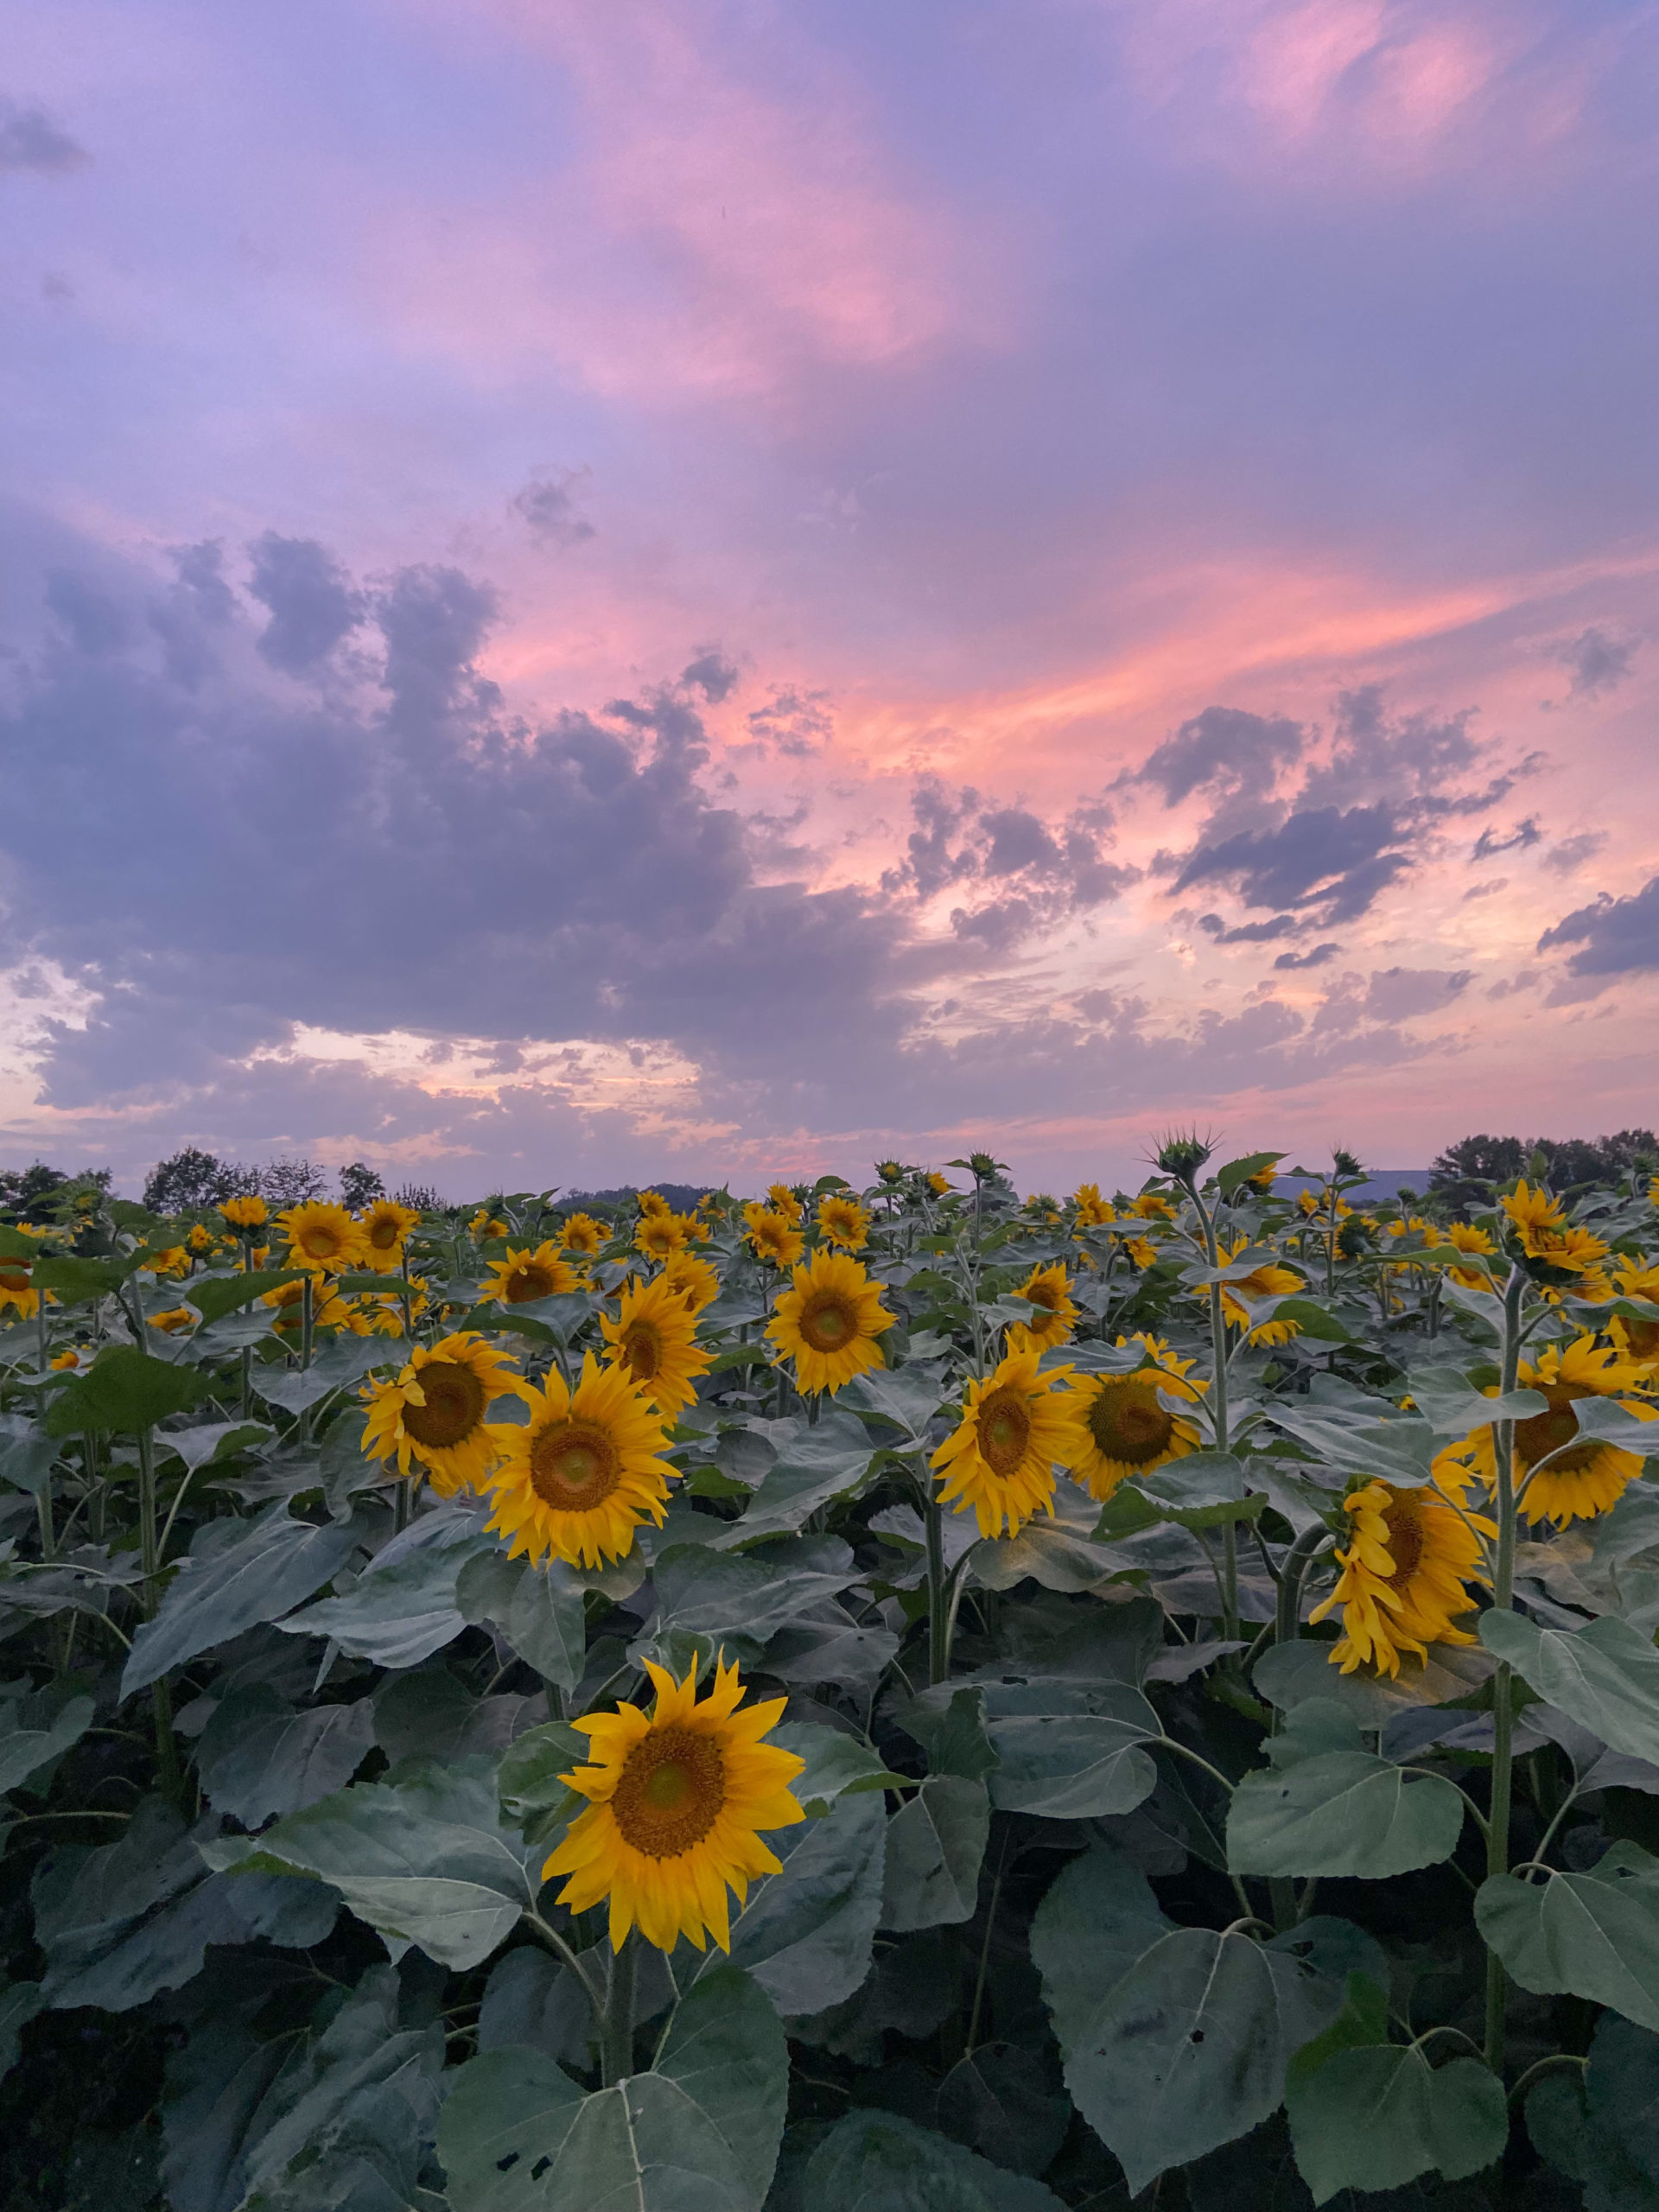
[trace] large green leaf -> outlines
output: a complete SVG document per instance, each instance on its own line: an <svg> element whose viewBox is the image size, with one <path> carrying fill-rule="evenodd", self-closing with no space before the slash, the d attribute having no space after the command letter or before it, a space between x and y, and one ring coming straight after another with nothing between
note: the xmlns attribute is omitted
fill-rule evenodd
<svg viewBox="0 0 1659 2212"><path fill-rule="evenodd" d="M3 2075L16 2063L20 2051L22 2029L42 2009L43 2000L39 1985L29 1980L0 1984L0 2075Z"/></svg>
<svg viewBox="0 0 1659 2212"><path fill-rule="evenodd" d="M1426 1421L1395 1418L1354 1424L1332 1418L1328 1410L1303 1410L1301 1405L1275 1403L1270 1408L1271 1421L1313 1453L1320 1462L1343 1476L1376 1476L1401 1487L1420 1485L1431 1480L1431 1463L1436 1446L1435 1433Z"/></svg>
<svg viewBox="0 0 1659 2212"><path fill-rule="evenodd" d="M563 1692L575 1689L585 1666L585 1586L568 1563L554 1558L537 1566L493 1549L466 1560L455 1584L455 1605L467 1622L492 1621L520 1658Z"/></svg>
<svg viewBox="0 0 1659 2212"><path fill-rule="evenodd" d="M42 1996L52 2007L95 2006L121 2012L143 2003L160 1990L179 1987L200 1970L207 1944L243 1944L259 1936L278 1945L307 1948L322 1940L337 1917L336 1900L317 1883L261 1876L244 1879L209 1872L200 1847L175 1813L153 1798L139 1807L118 1841L96 1850L76 1846L59 1851L37 1871L32 1886L36 1938L48 1956Z"/></svg>
<svg viewBox="0 0 1659 2212"><path fill-rule="evenodd" d="M60 1437L92 1431L136 1434L176 1413L188 1410L215 1393L212 1379L127 1345L115 1345L100 1353L90 1370L72 1379L55 1396L47 1412L44 1426L50 1435Z"/></svg>
<svg viewBox="0 0 1659 2212"><path fill-rule="evenodd" d="M881 1906L887 1821L881 1792L849 1790L839 1796L825 1815L770 1834L766 1840L783 1868L750 1886L745 1904L732 1912L730 1957L750 1972L783 2015L817 2012L850 1995L868 1975ZM701 1961L682 1946L676 1961L686 1960L692 1973L706 1970L716 1955Z"/></svg>
<svg viewBox="0 0 1659 2212"><path fill-rule="evenodd" d="M1608 2139L1643 2177L1654 2199L1659 2196L1659 2037L1611 2012L1603 2012L1592 2038L1584 2082L1586 2116L1591 2128Z"/></svg>
<svg viewBox="0 0 1659 2212"><path fill-rule="evenodd" d="M167 1672L259 1623L276 1621L334 1576L362 1538L354 1524L331 1522L320 1527L290 1518L286 1504L278 1500L251 1522L219 1521L204 1524L152 1620L138 1628L123 1678L123 1696L161 1679Z"/></svg>
<svg viewBox="0 0 1659 2212"><path fill-rule="evenodd" d="M459 2069L439 2124L438 2145L456 2212L761 2212L773 2173L787 2101L787 2054L781 2026L766 1998L746 1974L724 1963L703 1975L677 2009L653 2069L587 2095L550 2056L519 2046L485 2052Z"/></svg>
<svg viewBox="0 0 1659 2212"><path fill-rule="evenodd" d="M1499 1658L1509 1662L1538 1695L1587 1729L1613 1750L1659 1764L1659 1649L1625 1622L1607 1615L1573 1631L1546 1629L1520 1613L1490 1609L1480 1617L1482 1643Z"/></svg>
<svg viewBox="0 0 1659 2212"><path fill-rule="evenodd" d="M1398 1677L1374 1676L1360 1671L1344 1675L1332 1662L1333 1643L1306 1637L1271 1646L1255 1663L1251 1678L1258 1693L1285 1712L1311 1699L1334 1701L1362 1729L1379 1730L1397 1714L1415 1708L1465 1700L1491 1676L1495 1663L1491 1655L1479 1648L1431 1645L1426 1662L1402 1660Z"/></svg>
<svg viewBox="0 0 1659 2212"><path fill-rule="evenodd" d="M203 1849L215 1866L307 1873L331 1885L353 1912L380 1932L396 1958L412 1942L442 1963L461 1971L479 1964L505 1942L522 1913L535 1904L544 1848L530 1847L499 1818L495 1761L486 1755L446 1765L413 1760L392 1770L387 1783L354 1785L279 1821L257 1839L225 1839Z"/></svg>
<svg viewBox="0 0 1659 2212"><path fill-rule="evenodd" d="M1007 2171L951 2140L891 2113L855 2109L837 2122L811 2155L797 2187L799 2203L832 2212L1062 2212L1061 2200L1038 2180Z"/></svg>
<svg viewBox="0 0 1659 2212"><path fill-rule="evenodd" d="M134 1262L66 1256L37 1259L29 1273L32 1287L51 1292L60 1304L67 1306L88 1302L116 1292L131 1271Z"/></svg>
<svg viewBox="0 0 1659 2212"><path fill-rule="evenodd" d="M276 1624L285 1634L314 1636L334 1642L344 1653L391 1668L413 1668L461 1635L467 1624L457 1605L457 1579L466 1562L496 1551L495 1538L474 1533L452 1544L428 1544L389 1560L390 1545L343 1594L323 1599Z"/></svg>
<svg viewBox="0 0 1659 2212"><path fill-rule="evenodd" d="M785 1538L768 1543L760 1553L730 1554L703 1544L673 1544L658 1557L653 1572L659 1606L650 1631L659 1644L671 1635L699 1638L714 1646L746 1647L754 1655L778 1628L823 1599L835 1595L859 1578L850 1548L836 1536Z"/></svg>
<svg viewBox="0 0 1659 2212"><path fill-rule="evenodd" d="M1281 2103L1288 2059L1338 2013L1349 1971L1382 1968L1376 1947L1345 1923L1316 1919L1264 1945L1241 1933L1166 1926L1142 1877L1118 1859L1096 1852L1066 1868L1044 1900L1033 1923L1032 1945L1075 2104L1122 2163L1133 2193L1159 2173L1249 2132Z"/></svg>
<svg viewBox="0 0 1659 2212"><path fill-rule="evenodd" d="M1411 1776L1399 1766L1360 1747L1357 1729L1335 1700L1313 1700L1295 1708L1296 1733L1268 1740L1272 1767L1244 1776L1231 1800L1227 1831L1230 1872L1267 1877L1332 1876L1378 1879L1438 1862L1455 1851L1464 1821L1465 1802L1452 1784L1439 1776ZM1328 1736L1310 1735L1324 1720Z"/></svg>
<svg viewBox="0 0 1659 2212"><path fill-rule="evenodd" d="M938 2108L941 2128L957 2141L1015 2172L1039 2177L1058 2152L1071 2122L1072 2108L1048 2059L1020 2044L1005 2043L982 2044L959 2062L938 2085Z"/></svg>
<svg viewBox="0 0 1659 2212"><path fill-rule="evenodd" d="M300 1270L282 1269L195 1275L183 1287L183 1300L201 1314L205 1322L214 1322L276 1288L301 1279Z"/></svg>
<svg viewBox="0 0 1659 2212"><path fill-rule="evenodd" d="M1522 1986L1540 1994L1572 1993L1611 2007L1638 2024L1659 2032L1659 1863L1631 1842L1616 1842L1588 1872L1554 1872L1529 1880L1509 1874L1487 1878L1476 1897L1475 1916L1482 1936Z"/></svg>
<svg viewBox="0 0 1659 2212"><path fill-rule="evenodd" d="M1085 1818L1126 1813L1149 1796L1156 1783L1155 1763L1143 1746L1162 1734L1157 1714L1141 1692L1122 1682L1088 1684L1039 1680L1024 1683L991 1681L983 1683L987 1737L999 1763L988 1778L992 1801L997 1807L1052 1818Z"/></svg>
<svg viewBox="0 0 1659 2212"><path fill-rule="evenodd" d="M1422 2172L1436 2170L1453 2181L1479 2171L1502 2156L1509 2134L1508 2107L1502 2081L1477 2058L1458 2056L1433 2068L1423 2046L1389 2043L1386 1993L1363 1974L1350 1976L1346 2002L1336 2022L1294 2056L1288 2069L1286 2102L1297 2165L1318 2206L1344 2189L1367 2192L1400 2188Z"/></svg>
<svg viewBox="0 0 1659 2212"><path fill-rule="evenodd" d="M0 1701L0 1792L15 1789L79 1740L92 1725L96 1707L91 1696L71 1697L49 1719L38 1696Z"/></svg>
<svg viewBox="0 0 1659 2212"><path fill-rule="evenodd" d="M989 1804L984 1782L942 1774L931 1776L890 1820L887 1830L882 1925L894 1930L907 1931L968 1920L976 1909L980 1870L989 1831Z"/></svg>
<svg viewBox="0 0 1659 2212"><path fill-rule="evenodd" d="M400 2018L400 1988L396 1974L384 1964L372 1967L343 1999L331 1992L313 2022L300 2032L262 2037L238 2015L216 2005L168 2061L163 2174L170 2212L238 2212L240 2207L337 2206L348 2212L416 2204L424 2154L435 2133L444 2048L441 2024L406 2025ZM242 2012L257 2010L263 1989L253 1981Z"/></svg>
<svg viewBox="0 0 1659 2212"><path fill-rule="evenodd" d="M295 1813L344 1787L367 1754L374 1742L374 1709L366 1699L346 1705L325 1705L297 1711L270 1685L253 1682L233 1692L218 1706L200 1739L197 1760L203 1792L213 1808L253 1830L275 1816Z"/></svg>

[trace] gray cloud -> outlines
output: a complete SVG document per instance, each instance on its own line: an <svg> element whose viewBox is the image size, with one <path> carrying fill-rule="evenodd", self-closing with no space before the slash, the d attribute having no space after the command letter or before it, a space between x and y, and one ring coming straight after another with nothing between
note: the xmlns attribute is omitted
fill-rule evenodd
<svg viewBox="0 0 1659 2212"><path fill-rule="evenodd" d="M0 172L33 172L40 174L65 174L87 165L91 156L61 129L39 105L0 97Z"/></svg>
<svg viewBox="0 0 1659 2212"><path fill-rule="evenodd" d="M747 727L754 739L772 744L780 753L795 758L811 758L821 753L834 734L834 720L829 709L830 693L823 690L802 691L791 687L774 687L769 702L747 715Z"/></svg>
<svg viewBox="0 0 1659 2212"><path fill-rule="evenodd" d="M1556 646L1554 657L1572 670L1569 697L1592 699L1617 688L1628 677L1637 642L1613 639L1598 627L1591 626L1573 639Z"/></svg>
<svg viewBox="0 0 1659 2212"><path fill-rule="evenodd" d="M1317 944L1305 953L1287 952L1277 955L1273 964L1276 970L1304 969L1322 966L1338 955L1342 948L1338 943L1327 941Z"/></svg>
<svg viewBox="0 0 1659 2212"><path fill-rule="evenodd" d="M1228 927L1220 915L1206 913L1198 917L1198 926L1219 944L1267 943L1300 932L1306 925L1290 914L1277 914L1269 920Z"/></svg>
<svg viewBox="0 0 1659 2212"><path fill-rule="evenodd" d="M367 603L365 594L351 588L345 572L315 541L288 538L269 531L249 547L253 566L248 590L270 611L270 620L257 641L257 650L271 666L292 676L306 676L315 671L363 620Z"/></svg>
<svg viewBox="0 0 1659 2212"><path fill-rule="evenodd" d="M715 647L704 649L681 671L681 683L701 692L707 703L721 704L741 681L739 669Z"/></svg>
<svg viewBox="0 0 1659 2212"><path fill-rule="evenodd" d="M1247 906L1317 907L1325 926L1363 914L1384 888L1413 863L1406 854L1394 849L1407 842L1408 833L1382 805L1339 810L1332 805L1293 814L1274 830L1238 833L1212 847L1201 846L1188 857L1172 889L1176 893L1201 882L1230 883Z"/></svg>
<svg viewBox="0 0 1659 2212"><path fill-rule="evenodd" d="M1604 893L1592 903L1573 912L1539 938L1537 950L1543 950L1573 944L1582 947L1567 961L1568 975L1579 978L1612 977L1631 972L1659 969L1659 878L1656 874L1636 894L1618 899Z"/></svg>
<svg viewBox="0 0 1659 2212"><path fill-rule="evenodd" d="M1268 809L1281 772L1301 760L1309 739L1305 726L1284 717L1265 717L1236 709L1211 706L1182 724L1148 756L1140 770L1119 781L1151 783L1161 791L1166 806L1175 806L1196 792L1206 793L1213 804L1209 832L1224 823L1236 830L1249 826Z"/></svg>
<svg viewBox="0 0 1659 2212"><path fill-rule="evenodd" d="M1543 865L1553 873L1566 876L1573 874L1605 847L1608 841L1606 832L1586 831L1561 839L1544 858Z"/></svg>
<svg viewBox="0 0 1659 2212"><path fill-rule="evenodd" d="M1516 825L1508 838L1500 838L1490 826L1483 831L1470 854L1471 861L1478 862L1507 851L1529 849L1541 841L1541 834L1534 817L1529 817Z"/></svg>
<svg viewBox="0 0 1659 2212"><path fill-rule="evenodd" d="M596 528L578 508L577 500L591 481L591 470L585 467L576 469L543 469L536 471L512 499L512 506L527 524L533 537L544 544L570 547L595 537Z"/></svg>

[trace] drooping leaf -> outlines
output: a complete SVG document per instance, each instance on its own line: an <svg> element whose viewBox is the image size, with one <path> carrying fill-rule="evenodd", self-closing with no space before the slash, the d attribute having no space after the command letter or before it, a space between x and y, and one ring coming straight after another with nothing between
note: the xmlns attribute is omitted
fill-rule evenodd
<svg viewBox="0 0 1659 2212"><path fill-rule="evenodd" d="M282 1269L194 1276L183 1287L182 1300L200 1313L207 1324L217 1321L275 1289L301 1279L301 1270Z"/></svg>
<svg viewBox="0 0 1659 2212"><path fill-rule="evenodd" d="M991 2160L996 2166L1039 2177L1055 2158L1072 2118L1070 2101L1038 2055L1021 2044L1004 2042L981 2045L958 2063L938 2085L938 2107L941 2129L955 2141Z"/></svg>
<svg viewBox="0 0 1659 2212"><path fill-rule="evenodd" d="M200 1467L226 1460L242 1450L274 1439L275 1432L265 1423L226 1421L202 1424L180 1430L161 1430L154 1437L157 1452L175 1452L193 1472Z"/></svg>
<svg viewBox="0 0 1659 2212"><path fill-rule="evenodd" d="M1475 1916L1482 1936L1522 1986L1540 1994L1572 1993L1611 2007L1643 2027L1659 2032L1659 1863L1631 1842L1616 1842L1588 1872L1555 1872L1531 1880L1508 1874L1488 1878L1476 1897Z"/></svg>
<svg viewBox="0 0 1659 2212"><path fill-rule="evenodd" d="M1274 1425L1313 1452L1324 1465L1340 1475L1376 1477L1401 1487L1421 1485L1432 1479L1432 1460L1436 1446L1435 1433L1426 1421L1393 1418L1358 1423L1336 1420L1326 1411L1304 1410L1300 1405L1274 1402L1268 1415Z"/></svg>
<svg viewBox="0 0 1659 2212"><path fill-rule="evenodd" d="M804 1770L790 1783L791 1793L804 1808L830 1805L846 1791L855 1794L880 1789L891 1784L908 1783L908 1778L889 1773L876 1751L865 1741L837 1729L807 1723L785 1722L770 1732L766 1741L805 1760Z"/></svg>
<svg viewBox="0 0 1659 2212"><path fill-rule="evenodd" d="M1144 1746L1162 1733L1156 1713L1141 1692L1126 1684L1039 1680L1031 1681L988 1681L983 1683L987 1736L998 1762L988 1780L992 1802L1005 1809L1063 1820L1127 1813L1150 1794L1156 1783L1156 1766Z"/></svg>
<svg viewBox="0 0 1659 2212"><path fill-rule="evenodd" d="M949 1775L931 1775L890 1819L887 1830L882 1925L897 1931L908 1931L968 1920L976 1909L980 1871L989 1832L989 1803L984 1783Z"/></svg>
<svg viewBox="0 0 1659 2212"><path fill-rule="evenodd" d="M455 1603L464 1620L491 1620L519 1657L563 1691L572 1691L582 1676L585 1662L585 1588L575 1571L565 1562L553 1558L540 1564L507 1559L498 1550L467 1558L456 1582Z"/></svg>
<svg viewBox="0 0 1659 2212"><path fill-rule="evenodd" d="M305 1948L323 1940L336 1917L336 1900L316 1882L213 1874L178 1815L153 1798L139 1807L118 1842L95 1849L75 1846L56 1852L35 1873L31 1889L36 1936L48 1957L41 1998L51 2007L94 2006L124 2012L162 1990L178 1987L200 1970L207 1944L243 1944L259 1936L276 1944Z"/></svg>
<svg viewBox="0 0 1659 2212"><path fill-rule="evenodd" d="M112 1345L101 1352L89 1370L71 1379L58 1393L47 1411L44 1425L48 1434L56 1437L93 1432L135 1434L175 1414L190 1409L214 1394L213 1380L128 1345Z"/></svg>
<svg viewBox="0 0 1659 2212"><path fill-rule="evenodd" d="M1390 1761L1357 1748L1343 1747L1246 1775L1237 1785L1231 1802L1227 1829L1230 1871L1236 1873L1271 1877L1332 1876L1377 1879L1445 1860L1455 1851L1463 1824L1465 1802L1452 1784L1440 1776L1411 1776ZM1341 1716L1334 1701L1322 1709Z"/></svg>
<svg viewBox="0 0 1659 2212"><path fill-rule="evenodd" d="M543 1850L530 1848L499 1816L495 1761L485 1756L448 1765L410 1761L384 1783L358 1783L283 1820L257 1839L225 1840L204 1848L214 1866L307 1873L331 1885L353 1912L379 1931L396 1957L412 1942L442 1963L461 1971L479 1964L507 1939L522 1912L535 1903Z"/></svg>
<svg viewBox="0 0 1659 2212"><path fill-rule="evenodd" d="M1607 1615L1571 1632L1543 1628L1523 1615L1491 1608L1480 1617L1482 1643L1497 1656L1510 1662L1539 1696L1593 1733L1613 1750L1659 1764L1659 1649L1625 1622Z"/></svg>
<svg viewBox="0 0 1659 2212"><path fill-rule="evenodd" d="M330 1640L346 1654L393 1668L415 1667L460 1635L467 1624L456 1602L457 1578L467 1561L495 1550L494 1538L477 1534L449 1546L428 1545L382 1565L383 1553L344 1594L321 1599L276 1623L285 1634L313 1636Z"/></svg>
<svg viewBox="0 0 1659 2212"><path fill-rule="evenodd" d="M41 2010L44 2003L39 1984L25 1980L0 1985L0 2075L3 2075L16 2063L19 2055L22 2029Z"/></svg>
<svg viewBox="0 0 1659 2212"><path fill-rule="evenodd" d="M1334 1701L1362 1728L1380 1729L1399 1713L1462 1700L1490 1678L1495 1664L1492 1655L1481 1649L1431 1644L1426 1662L1402 1659L1398 1677L1344 1675L1332 1662L1332 1643L1305 1638L1271 1646L1254 1667L1251 1678L1258 1693L1285 1712L1310 1699Z"/></svg>
<svg viewBox="0 0 1659 2212"><path fill-rule="evenodd" d="M93 1259L73 1255L36 1259L29 1273L32 1287L52 1293L60 1305L69 1306L88 1302L117 1291L131 1270L132 1262Z"/></svg>
<svg viewBox="0 0 1659 2212"><path fill-rule="evenodd" d="M202 1790L213 1808L254 1830L274 1816L293 1814L344 1787L373 1745L374 1711L368 1700L296 1710L276 1691L264 1684L252 1684L235 1691L217 1707L200 1739L198 1758Z"/></svg>
<svg viewBox="0 0 1659 2212"><path fill-rule="evenodd" d="M15 1789L79 1740L94 1719L95 1706L90 1695L71 1697L49 1721L45 1713L31 1711L37 1700L6 1699L0 1706L0 1792Z"/></svg>
<svg viewBox="0 0 1659 2212"><path fill-rule="evenodd" d="M949 2139L891 2113L855 2109L837 2122L811 2155L799 2184L800 2202L848 2212L1062 2212L1061 2200L1037 2179L1007 2171Z"/></svg>
<svg viewBox="0 0 1659 2212"><path fill-rule="evenodd" d="M154 1619L138 1628L123 1678L123 1696L161 1679L167 1672L260 1623L275 1621L334 1577L361 1539L356 1525L332 1522L321 1527L291 1518L285 1503L278 1500L251 1522L219 1521L205 1523L165 1595Z"/></svg>
<svg viewBox="0 0 1659 2212"><path fill-rule="evenodd" d="M518 2046L485 2052L459 2069L439 2123L438 2148L459 2212L761 2212L775 2165L786 2105L787 2055L781 2027L768 2001L747 1974L724 1963L704 1974L677 2007L653 2068L589 2095L544 2054Z"/></svg>
<svg viewBox="0 0 1659 2212"><path fill-rule="evenodd" d="M750 1887L745 1905L732 1911L730 1957L753 1974L782 2015L817 2012L851 1994L867 1977L881 1907L887 1818L880 1791L841 1794L825 1816L770 1834L766 1840L784 1866ZM682 1946L676 1960L687 1957L693 1972L711 1965Z"/></svg>
<svg viewBox="0 0 1659 2212"><path fill-rule="evenodd" d="M859 1578L850 1548L836 1537L793 1537L769 1543L761 1555L721 1552L706 1545L676 1544L659 1554L653 1569L660 1607L650 1631L659 1641L672 1635L744 1647L756 1657L766 1640L787 1621L823 1598L833 1596Z"/></svg>

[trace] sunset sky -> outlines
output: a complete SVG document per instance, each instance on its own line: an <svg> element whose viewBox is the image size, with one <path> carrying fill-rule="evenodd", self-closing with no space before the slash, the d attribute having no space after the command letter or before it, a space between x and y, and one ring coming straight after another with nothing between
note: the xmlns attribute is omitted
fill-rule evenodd
<svg viewBox="0 0 1659 2212"><path fill-rule="evenodd" d="M127 1189L176 1147L366 1160L460 1198L489 1188L841 1172L992 1144L1026 1189L1132 1178L1155 1130L1194 1117L1230 1145L1414 1166L1475 1128L1567 1136L1659 1121L1659 19L1643 0L337 0L228 10L204 0L22 0L9 11L0 125L0 1166L111 1164Z"/></svg>

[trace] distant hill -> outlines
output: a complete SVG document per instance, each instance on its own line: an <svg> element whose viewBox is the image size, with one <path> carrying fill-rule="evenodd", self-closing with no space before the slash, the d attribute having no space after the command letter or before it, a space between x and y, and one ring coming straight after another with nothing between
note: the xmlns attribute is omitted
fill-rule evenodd
<svg viewBox="0 0 1659 2212"><path fill-rule="evenodd" d="M691 1185L664 1181L641 1186L620 1186L598 1191L579 1190L561 1193L557 1205L562 1211L592 1208L612 1212L634 1203L641 1188L653 1189L678 1211L690 1211L713 1186L703 1185Z"/></svg>
<svg viewBox="0 0 1659 2212"><path fill-rule="evenodd" d="M1397 1198L1401 1186L1409 1187L1420 1198L1427 1194L1431 1170L1426 1166L1398 1169L1382 1168L1370 1171L1365 1182L1349 1186L1345 1192L1351 1202L1361 1199L1370 1202ZM1319 1189L1319 1177L1281 1173L1274 1185L1276 1193L1299 1194L1304 1189Z"/></svg>

